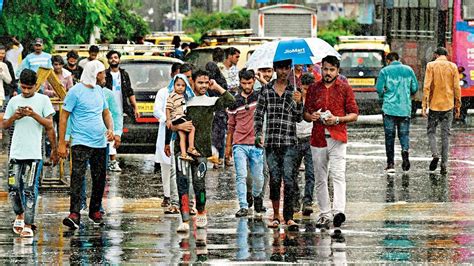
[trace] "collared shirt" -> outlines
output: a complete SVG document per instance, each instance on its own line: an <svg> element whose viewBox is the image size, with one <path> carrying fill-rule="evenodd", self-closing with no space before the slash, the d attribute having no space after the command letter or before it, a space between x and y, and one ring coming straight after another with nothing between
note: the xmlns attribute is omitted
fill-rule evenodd
<svg viewBox="0 0 474 266"><path fill-rule="evenodd" d="M256 109L258 98L258 93L254 92L246 98L241 95L241 93L235 96L235 104L228 108L227 112L228 116L228 132L233 134L232 144L234 145L238 144L243 145L254 145L255 143L254 118L254 114Z"/></svg>
<svg viewBox="0 0 474 266"><path fill-rule="evenodd" d="M308 89L305 104L305 112L312 113L317 111L324 112L328 110L335 116L339 116L340 117L352 113L358 114L358 108L352 88L346 83L339 79L336 79L336 81L331 87L327 88L322 81L317 82L311 85ZM314 121L313 126L312 133L310 142L313 147L326 147L327 145L325 134L325 130L329 131L331 138L346 143L347 141L347 130L345 122L337 125L325 125L320 121Z"/></svg>
<svg viewBox="0 0 474 266"><path fill-rule="evenodd" d="M446 56L439 56L436 60L427 64L425 75L422 104L423 108L428 108L435 111L448 111L454 108L459 109L461 106L461 91L459 81L459 75L457 65L447 60Z"/></svg>
<svg viewBox="0 0 474 266"><path fill-rule="evenodd" d="M262 135L264 117L267 113L266 122L265 139L264 143L266 147L277 147L295 145L297 144L296 127L296 123L302 121L303 109L303 103L296 103L293 98L294 87L289 83L281 96L278 95L274 88L276 81L272 81L263 87L259 96L254 120L255 124L255 131L256 135Z"/></svg>
<svg viewBox="0 0 474 266"><path fill-rule="evenodd" d="M411 96L417 92L418 88L418 83L414 71L408 66L404 65L398 61L394 61L381 70L377 80L376 88L380 99L383 103L382 108L384 114L401 117L409 117L411 113Z"/></svg>
<svg viewBox="0 0 474 266"><path fill-rule="evenodd" d="M239 70L238 69L235 65L233 65L229 68L228 68L221 62L217 64L222 74L226 80L227 85L229 89L233 89L239 87L240 83L238 75Z"/></svg>

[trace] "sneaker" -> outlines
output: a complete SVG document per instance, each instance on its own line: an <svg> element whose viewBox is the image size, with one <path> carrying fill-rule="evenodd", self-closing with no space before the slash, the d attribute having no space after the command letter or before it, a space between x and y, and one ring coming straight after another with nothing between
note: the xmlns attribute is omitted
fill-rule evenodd
<svg viewBox="0 0 474 266"><path fill-rule="evenodd" d="M345 213L338 213L334 216L333 221L333 223L334 227L338 228L343 224L341 223L345 222L346 218L344 214Z"/></svg>
<svg viewBox="0 0 474 266"><path fill-rule="evenodd" d="M170 205L170 198L168 197L164 197L164 198L161 204L161 207L169 207Z"/></svg>
<svg viewBox="0 0 474 266"><path fill-rule="evenodd" d="M246 217L248 214L248 209L242 208L234 214L236 215L234 216L239 217Z"/></svg>
<svg viewBox="0 0 474 266"><path fill-rule="evenodd" d="M78 229L80 224L80 214L74 213L70 213L68 217L66 217L63 221L63 225L64 225L68 227L73 230Z"/></svg>
<svg viewBox="0 0 474 266"><path fill-rule="evenodd" d="M312 205L310 204L305 204L307 203L303 204L302 212L303 216L310 216L313 212Z"/></svg>
<svg viewBox="0 0 474 266"><path fill-rule="evenodd" d="M408 171L410 169L409 152L407 151L402 151L402 170L404 171Z"/></svg>
<svg viewBox="0 0 474 266"><path fill-rule="evenodd" d="M319 229L329 229L330 220L327 217L321 216L316 223L316 227Z"/></svg>
<svg viewBox="0 0 474 266"><path fill-rule="evenodd" d="M190 227L188 222L183 222L178 226L177 231L179 233L185 233L189 232Z"/></svg>
<svg viewBox="0 0 474 266"><path fill-rule="evenodd" d="M386 172L389 173L395 173L394 164L392 163L388 163L386 168L385 169Z"/></svg>
<svg viewBox="0 0 474 266"><path fill-rule="evenodd" d="M103 222L102 213L100 211L96 211L98 212L89 213L89 217L94 223L95 224L102 224Z"/></svg>
<svg viewBox="0 0 474 266"><path fill-rule="evenodd" d="M254 202L254 198L251 192L247 192L247 198L248 208L251 208L252 207Z"/></svg>
<svg viewBox="0 0 474 266"><path fill-rule="evenodd" d="M438 157L433 157L433 158L429 166L429 170L431 171L435 171L438 165L439 159Z"/></svg>
<svg viewBox="0 0 474 266"><path fill-rule="evenodd" d="M196 224L197 228L205 228L207 225L208 224L206 212L199 213L199 211L196 216Z"/></svg>
<svg viewBox="0 0 474 266"><path fill-rule="evenodd" d="M257 214L261 214L264 213L263 208L263 199L260 197L254 197L254 209Z"/></svg>
<svg viewBox="0 0 474 266"><path fill-rule="evenodd" d="M119 163L115 160L111 161L110 160L109 171L116 172L120 172L123 170L119 167Z"/></svg>

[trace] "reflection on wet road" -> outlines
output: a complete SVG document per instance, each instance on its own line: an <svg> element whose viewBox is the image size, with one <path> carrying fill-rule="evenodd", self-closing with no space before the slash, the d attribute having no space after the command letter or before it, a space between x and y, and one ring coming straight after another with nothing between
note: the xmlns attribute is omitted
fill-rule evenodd
<svg viewBox="0 0 474 266"><path fill-rule="evenodd" d="M323 232L315 228L316 213L309 219L302 219L301 214L296 215L296 220L302 224L299 232L288 233L283 227L277 231L266 227L268 220L238 219L233 216L238 206L236 199L233 174L220 170L210 170L207 180L209 224L206 230L196 229L192 222L190 235L175 234L179 221L179 216L165 216L160 206L162 193L160 177L153 174L153 156L137 155L124 155L120 157L123 174L109 174L104 206L107 211L105 227L95 227L90 220L83 219L82 228L76 232L69 232L60 222L68 214L69 198L65 193L43 193L39 199L37 218L38 231L33 241L17 238L12 231L11 224L14 216L4 192L0 196L0 249L0 264L13 263L31 264L36 263L72 264L77 263L93 264L144 263L175 263L204 261L216 264L257 261L264 262L332 263L336 264L355 263L423 262L442 263L474 263L474 128L454 128L452 135L448 176L427 172L430 159L427 143L425 120L418 119L411 129L411 154L412 168L407 175L402 173L399 146L396 151L396 175L384 174L385 158L383 131L380 123L369 123L351 128L348 149L347 178L347 223L342 227L343 235L334 235L332 231ZM4 168L6 157L0 154L2 175L0 191L5 191ZM269 200L264 203L268 209L266 217L271 217Z"/></svg>

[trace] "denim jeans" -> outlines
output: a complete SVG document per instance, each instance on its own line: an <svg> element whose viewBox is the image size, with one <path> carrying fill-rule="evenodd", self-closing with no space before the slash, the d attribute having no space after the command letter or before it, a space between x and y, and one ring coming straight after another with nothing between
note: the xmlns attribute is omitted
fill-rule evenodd
<svg viewBox="0 0 474 266"><path fill-rule="evenodd" d="M189 202L189 178L192 177L192 183L195 195L195 202L197 211L202 212L205 210L206 198L205 179L207 170L207 158L203 157L199 157L190 162L179 159L180 153L177 153L174 157L175 161L176 173L179 201L182 219L183 223L189 221L189 213L190 209Z"/></svg>
<svg viewBox="0 0 474 266"><path fill-rule="evenodd" d="M403 151L409 151L409 137L410 121L410 117L400 117L383 114L383 118L385 137L385 144L387 160L387 164L394 164L394 151L395 137L397 133L399 140Z"/></svg>
<svg viewBox="0 0 474 266"><path fill-rule="evenodd" d="M299 186L300 182L299 181L299 167L304 157L305 173L305 186L304 190L303 203L306 205L312 205L313 199L313 193L315 184L314 171L311 151L310 146L309 138L299 138L298 141L296 160L296 165L297 169L294 171L296 183L295 188L295 193L299 196L295 200L299 201L301 197Z"/></svg>
<svg viewBox="0 0 474 266"><path fill-rule="evenodd" d="M106 148L93 148L82 145L76 145L71 147L72 165L72 169L70 189L70 212L79 214L81 207L81 189L83 186L83 178L84 178L87 166L87 160L90 164L92 184L92 190L90 200L89 213L98 212L100 209L106 181Z"/></svg>
<svg viewBox="0 0 474 266"><path fill-rule="evenodd" d="M252 188L252 195L256 197L260 196L263 186L264 181L263 170L263 149L257 147L253 145L233 145L233 153L235 165L236 173L236 184L237 194L239 202L240 208L248 209L247 194L247 187L246 180L248 175L246 170L249 169L251 178L253 183Z"/></svg>
<svg viewBox="0 0 474 266"><path fill-rule="evenodd" d="M42 160L22 160L10 159L8 169L8 176L9 196L12 203L13 209L16 215L24 213L24 218L25 224L31 225L34 224L35 209L37 201L39 180L42 167Z"/></svg>
<svg viewBox="0 0 474 266"><path fill-rule="evenodd" d="M291 146L283 146L281 147L267 147L266 149L267 161L270 172L270 199L273 201L280 200L280 193L281 183L283 180L284 186L284 201L283 214L285 221L293 220L294 209L293 211L294 199L296 197L295 190L296 182L294 173L297 169L296 162L296 148Z"/></svg>
<svg viewBox="0 0 474 266"><path fill-rule="evenodd" d="M448 159L449 141L450 131L453 119L453 110L443 111L437 111L429 110L428 117L427 133L432 156L439 158L439 154L437 146L436 135L436 129L439 123L440 124L441 136L441 141L442 145L441 150L441 166L446 168Z"/></svg>

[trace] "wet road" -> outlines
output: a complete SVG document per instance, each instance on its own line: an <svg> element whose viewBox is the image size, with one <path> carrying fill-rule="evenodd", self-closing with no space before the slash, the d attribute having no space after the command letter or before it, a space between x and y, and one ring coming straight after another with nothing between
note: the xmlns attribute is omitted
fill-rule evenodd
<svg viewBox="0 0 474 266"><path fill-rule="evenodd" d="M448 175L430 174L427 170L430 159L426 136L425 121L418 117L411 129L411 156L412 168L407 175L401 172L400 148L396 148L396 175L384 175L385 159L383 132L380 117L362 117L362 122L349 129L350 141L348 145L347 180L347 222L343 227L343 237L331 238L331 232L321 232L315 228L316 214L305 220L299 213L296 218L303 225L298 233L287 233L284 229L272 230L266 227L267 220L237 219L234 214L238 206L236 199L233 173L222 170L210 170L207 180L209 224L207 230L192 230L188 237L174 233L180 221L178 216L166 216L160 207L162 191L159 175L153 175L153 157L148 155L121 155L120 160L123 174L110 174L104 204L107 211L105 227L94 227L90 221L84 219L84 227L73 234L60 223L68 213L69 199L65 193L43 193L39 199L37 218L38 231L32 243L16 237L10 228L14 216L4 192L0 196L0 251L0 264L11 263L111 263L172 263L205 261L214 264L234 262L307 262L343 264L352 263L426 262L443 263L474 263L474 127L472 121L468 127L455 127L452 133ZM1 191L5 191L4 165L7 157L0 154L1 172ZM206 246L196 245L196 238L207 237ZM270 203L267 199L267 217L271 216Z"/></svg>

